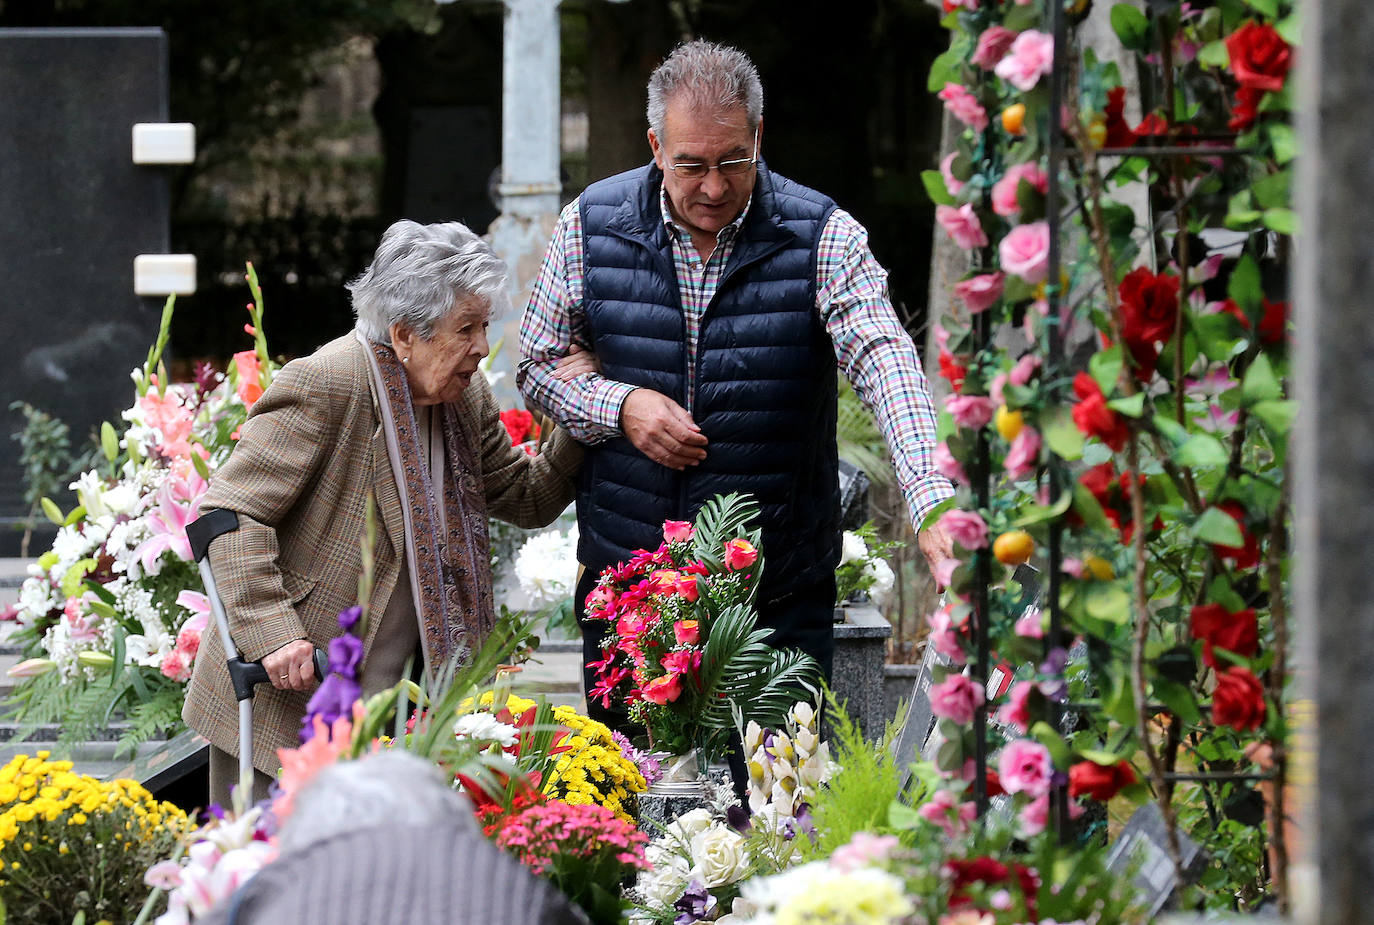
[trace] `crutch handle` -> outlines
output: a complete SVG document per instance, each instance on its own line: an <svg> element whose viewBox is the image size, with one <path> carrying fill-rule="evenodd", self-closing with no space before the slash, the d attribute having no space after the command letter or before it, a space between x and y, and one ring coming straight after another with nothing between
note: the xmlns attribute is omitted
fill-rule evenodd
<svg viewBox="0 0 1374 925"><path fill-rule="evenodd" d="M270 682L271 678L261 662L249 662L237 657L226 660L236 699L240 701L252 698L255 685ZM328 673L328 655L317 646L313 651L313 665L317 681L322 681Z"/></svg>

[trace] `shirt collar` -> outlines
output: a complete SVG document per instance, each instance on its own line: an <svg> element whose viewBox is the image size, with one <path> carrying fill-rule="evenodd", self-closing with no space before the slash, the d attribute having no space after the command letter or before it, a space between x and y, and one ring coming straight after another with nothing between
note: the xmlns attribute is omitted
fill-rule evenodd
<svg viewBox="0 0 1374 925"><path fill-rule="evenodd" d="M660 205L662 218L669 231L676 236L680 236L686 233L673 218L667 193L665 187L660 186ZM717 236L717 242L730 240L737 235L752 204L752 194L737 218L728 225L721 229Z"/></svg>

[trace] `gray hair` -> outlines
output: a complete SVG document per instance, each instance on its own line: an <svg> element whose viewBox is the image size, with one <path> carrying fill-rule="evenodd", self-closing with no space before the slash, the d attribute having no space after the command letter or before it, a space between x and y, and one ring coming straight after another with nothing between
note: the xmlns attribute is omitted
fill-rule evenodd
<svg viewBox="0 0 1374 925"><path fill-rule="evenodd" d="M391 344L390 325L403 323L425 341L432 337L434 326L450 312L458 298L475 295L488 300L494 316L508 304L506 265L490 246L463 224L451 222L423 225L407 219L394 222L384 233L369 268L346 286L351 294L357 329L373 343Z"/></svg>
<svg viewBox="0 0 1374 925"><path fill-rule="evenodd" d="M747 55L735 48L698 39L678 46L651 74L648 85L647 119L656 136L662 143L667 106L672 99L682 97L690 108L710 112L741 106L745 109L750 130L756 130L762 117L763 93L757 69Z"/></svg>
<svg viewBox="0 0 1374 925"><path fill-rule="evenodd" d="M476 830L471 801L442 782L438 766L406 751L384 751L352 761L341 761L323 768L295 797L294 809L281 830L279 843L282 853L298 850L333 836L376 825L389 824L418 827L443 822Z"/></svg>

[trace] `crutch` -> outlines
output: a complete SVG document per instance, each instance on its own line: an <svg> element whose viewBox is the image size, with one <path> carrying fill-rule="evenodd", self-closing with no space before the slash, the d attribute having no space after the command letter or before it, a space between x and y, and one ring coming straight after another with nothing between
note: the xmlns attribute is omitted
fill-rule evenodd
<svg viewBox="0 0 1374 925"><path fill-rule="evenodd" d="M260 662L249 662L244 660L230 633L229 624L208 558L208 549L215 538L238 529L239 525L238 515L233 511L224 509L210 509L185 528L227 658L227 667L238 704L239 720L239 752L240 792L247 795L252 793L253 717L252 698L256 684L270 682L270 677ZM322 681L328 672L328 659L324 652L316 647L313 661L317 681Z"/></svg>

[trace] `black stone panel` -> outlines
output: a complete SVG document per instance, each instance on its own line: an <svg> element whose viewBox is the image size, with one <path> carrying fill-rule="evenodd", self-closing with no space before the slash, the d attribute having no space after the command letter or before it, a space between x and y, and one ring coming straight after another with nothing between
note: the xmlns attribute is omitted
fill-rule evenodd
<svg viewBox="0 0 1374 925"><path fill-rule="evenodd" d="M0 450L0 554L12 555L18 535L4 526L26 513L13 433L23 420L9 403L24 400L70 423L74 444L83 445L102 419L116 421L133 396L128 372L141 362L156 331L161 300L139 298L133 291L133 261L139 253L166 253L169 239L168 167L134 166L131 155L132 124L167 121L168 106L166 37L161 29L0 29L0 208L0 341L5 347L5 362L0 363L0 412L3 416Z"/></svg>

